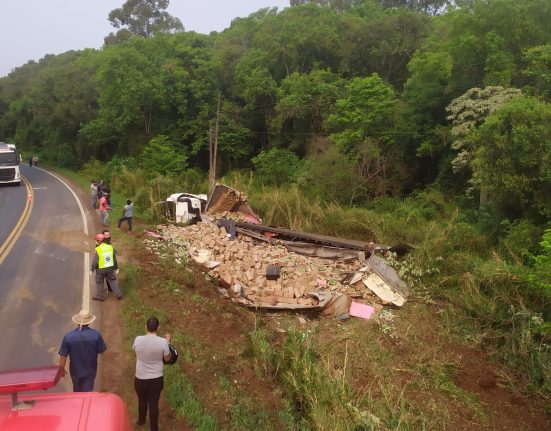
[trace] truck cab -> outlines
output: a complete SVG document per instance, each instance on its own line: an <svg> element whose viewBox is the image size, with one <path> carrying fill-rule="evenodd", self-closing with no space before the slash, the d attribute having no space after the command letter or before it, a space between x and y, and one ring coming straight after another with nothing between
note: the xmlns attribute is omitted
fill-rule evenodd
<svg viewBox="0 0 551 431"><path fill-rule="evenodd" d="M0 183L13 184L20 185L21 179L19 165L20 161L20 157L14 144L8 144L0 141Z"/></svg>
<svg viewBox="0 0 551 431"><path fill-rule="evenodd" d="M121 398L114 394L90 392L86 393L57 393L43 394L35 393L22 395L23 392L43 390L56 386L60 378L60 370L58 366L50 366L35 368L0 372L0 430L5 431L132 431L127 410Z"/></svg>

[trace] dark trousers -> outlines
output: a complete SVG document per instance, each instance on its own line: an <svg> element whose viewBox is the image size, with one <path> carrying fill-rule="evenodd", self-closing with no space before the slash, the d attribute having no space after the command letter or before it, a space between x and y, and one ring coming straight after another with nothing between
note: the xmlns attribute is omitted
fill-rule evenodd
<svg viewBox="0 0 551 431"><path fill-rule="evenodd" d="M71 375L71 379L73 384L73 392L92 392L94 385L95 375L83 377L76 377Z"/></svg>
<svg viewBox="0 0 551 431"><path fill-rule="evenodd" d="M158 431L158 419L159 413L158 404L164 384L163 376L152 379L141 379L135 378L134 382L134 386L138 399L138 424L144 424L146 420L147 411L149 408L150 428L151 431Z"/></svg>
<svg viewBox="0 0 551 431"><path fill-rule="evenodd" d="M120 228L123 222L126 221L128 222L129 230L130 231L132 231L132 217L121 217L118 222L118 228Z"/></svg>

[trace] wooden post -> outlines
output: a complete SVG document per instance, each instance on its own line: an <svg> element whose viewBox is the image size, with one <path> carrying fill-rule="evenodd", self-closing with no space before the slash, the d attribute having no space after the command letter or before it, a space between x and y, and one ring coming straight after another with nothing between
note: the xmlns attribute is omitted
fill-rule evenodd
<svg viewBox="0 0 551 431"><path fill-rule="evenodd" d="M218 97L215 128L215 133L214 144L212 141L212 126L210 126L209 137L210 156L209 185L209 191L211 194L214 189L216 181L217 150L218 144L219 128L220 116L221 94L219 93Z"/></svg>
<svg viewBox="0 0 551 431"><path fill-rule="evenodd" d="M213 169L213 156L214 148L213 150L212 129L212 121L209 121L209 183L208 181L209 187L209 196L212 192L214 187L215 181L215 176L214 178L215 173Z"/></svg>

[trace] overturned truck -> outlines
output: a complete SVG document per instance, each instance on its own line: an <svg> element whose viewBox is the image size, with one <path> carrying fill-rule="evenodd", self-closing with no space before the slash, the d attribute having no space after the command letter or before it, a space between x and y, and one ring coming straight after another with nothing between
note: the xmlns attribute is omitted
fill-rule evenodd
<svg viewBox="0 0 551 431"><path fill-rule="evenodd" d="M185 250L185 254L211 276L219 281L221 292L235 302L244 306L268 309L318 310L339 317L346 315L352 302L366 304L378 308L388 304L399 307L405 303L411 291L392 267L380 256L391 252L399 256L411 251L412 247L402 243L389 247L364 242L297 231L264 225L248 204L246 195L225 185L218 184L201 213L201 222L182 227L171 224L158 226L159 234L155 235Z"/></svg>

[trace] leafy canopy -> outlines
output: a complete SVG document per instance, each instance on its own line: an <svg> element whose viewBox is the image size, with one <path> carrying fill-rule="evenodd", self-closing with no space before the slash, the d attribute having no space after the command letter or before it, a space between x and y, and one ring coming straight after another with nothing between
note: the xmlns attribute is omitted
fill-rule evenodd
<svg viewBox="0 0 551 431"><path fill-rule="evenodd" d="M106 44L110 44L120 42L126 40L132 36L136 36L149 37L156 33L171 33L185 30L179 19L169 14L166 10L169 6L170 0L127 0L122 7L112 10L109 14L108 19L112 26L120 30L115 34L111 33L105 40Z"/></svg>
<svg viewBox="0 0 551 431"><path fill-rule="evenodd" d="M167 136L163 135L159 135L149 141L144 148L142 155L142 165L150 178L158 174L162 175L177 176L182 174L187 167L187 156L177 149Z"/></svg>
<svg viewBox="0 0 551 431"><path fill-rule="evenodd" d="M501 208L504 215L515 218L524 215L536 218L551 218L551 106L531 97L517 97L490 116L472 137L473 144L476 149L472 165L474 180L487 188L490 198Z"/></svg>

